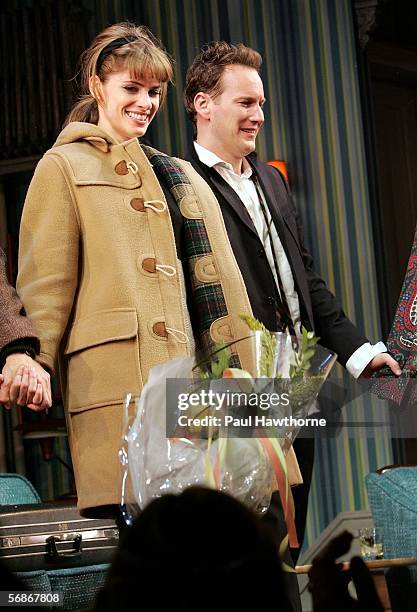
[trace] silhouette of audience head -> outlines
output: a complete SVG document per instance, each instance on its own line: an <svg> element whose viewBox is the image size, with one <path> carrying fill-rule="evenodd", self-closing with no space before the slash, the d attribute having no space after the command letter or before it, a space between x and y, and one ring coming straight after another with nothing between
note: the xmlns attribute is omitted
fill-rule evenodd
<svg viewBox="0 0 417 612"><path fill-rule="evenodd" d="M158 606L170 605L181 606L181 610L210 607L217 605L239 605L260 607L273 601L277 610L285 612L290 609L287 603L282 569L276 548L260 521L252 512L230 496L214 490L198 487L191 487L179 495L167 495L151 502L124 533L108 575L107 580L96 601L96 611L127 609L133 604L140 605L144 598L152 598Z"/></svg>

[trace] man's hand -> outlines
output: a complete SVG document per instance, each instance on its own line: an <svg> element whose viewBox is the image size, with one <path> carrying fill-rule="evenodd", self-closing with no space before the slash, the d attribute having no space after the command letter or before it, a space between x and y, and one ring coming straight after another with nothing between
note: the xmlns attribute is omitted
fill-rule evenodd
<svg viewBox="0 0 417 612"><path fill-rule="evenodd" d="M15 353L8 356L0 377L0 404L4 404L6 408L10 408L15 404L26 406L32 410L39 411L51 406L52 402L50 382L50 376L42 367L28 355L21 353Z"/></svg>
<svg viewBox="0 0 417 612"><path fill-rule="evenodd" d="M374 373L381 369L385 367L389 367L393 373L397 376L401 376L401 369L398 363L393 358L389 353L380 353L374 357L361 373L360 377L369 379Z"/></svg>

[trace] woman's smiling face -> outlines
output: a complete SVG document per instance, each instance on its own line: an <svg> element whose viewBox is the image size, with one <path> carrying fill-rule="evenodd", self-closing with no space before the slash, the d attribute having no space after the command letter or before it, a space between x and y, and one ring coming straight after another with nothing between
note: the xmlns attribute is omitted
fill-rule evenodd
<svg viewBox="0 0 417 612"><path fill-rule="evenodd" d="M144 75L139 79L133 78L129 71L125 70L109 74L104 82L96 82L95 94L98 99L99 117L98 125L118 142L122 142L145 134L160 105L161 89L161 83L150 75Z"/></svg>

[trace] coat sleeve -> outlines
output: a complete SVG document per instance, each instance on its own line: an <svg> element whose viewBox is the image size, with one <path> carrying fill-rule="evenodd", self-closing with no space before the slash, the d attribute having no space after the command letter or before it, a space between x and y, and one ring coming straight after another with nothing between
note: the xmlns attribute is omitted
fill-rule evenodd
<svg viewBox="0 0 417 612"><path fill-rule="evenodd" d="M305 246L303 227L299 217L298 212L286 185L290 205L296 221L299 245L306 275L314 322L315 333L320 337L320 344L337 353L339 361L344 367L350 356L361 346L369 341L366 337L346 315L343 310L339 301L328 288L326 283L315 270L312 256Z"/></svg>
<svg viewBox="0 0 417 612"><path fill-rule="evenodd" d="M17 341L22 340L21 345L30 345L36 354L39 350L39 343L30 320L22 314L22 305L14 288L8 282L6 271L6 258L4 253L0 248L0 354L5 347L11 343L17 346Z"/></svg>
<svg viewBox="0 0 417 612"><path fill-rule="evenodd" d="M39 360L51 370L55 371L59 347L71 313L78 281L79 226L72 186L68 178L66 163L60 156L52 152L45 155L38 165L28 191L23 211L20 230L19 259L19 272L17 282L17 288L28 316L30 317L40 338L41 344Z"/></svg>

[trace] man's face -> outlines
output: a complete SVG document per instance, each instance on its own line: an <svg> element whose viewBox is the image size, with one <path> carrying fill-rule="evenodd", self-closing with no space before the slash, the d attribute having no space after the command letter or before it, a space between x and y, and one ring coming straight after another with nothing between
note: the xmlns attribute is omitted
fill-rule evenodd
<svg viewBox="0 0 417 612"><path fill-rule="evenodd" d="M208 141L205 146L216 153L220 157L232 164L255 150L256 137L264 121L262 107L265 101L262 80L255 69L240 65L233 65L225 68L221 81L221 94L208 102L209 121L207 125L207 133Z"/></svg>

